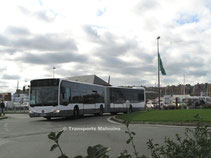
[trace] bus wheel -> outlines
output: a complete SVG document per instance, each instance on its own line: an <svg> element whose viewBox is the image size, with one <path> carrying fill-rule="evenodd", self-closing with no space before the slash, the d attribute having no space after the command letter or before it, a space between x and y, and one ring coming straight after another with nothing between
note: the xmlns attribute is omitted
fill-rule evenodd
<svg viewBox="0 0 211 158"><path fill-rule="evenodd" d="M134 112L133 111L132 105L130 105L129 112L130 113Z"/></svg>
<svg viewBox="0 0 211 158"><path fill-rule="evenodd" d="M101 104L99 112L99 116L102 116L103 114L103 106Z"/></svg>
<svg viewBox="0 0 211 158"><path fill-rule="evenodd" d="M80 118L79 117L79 111L78 107L75 107L73 113L73 115L74 119Z"/></svg>
<svg viewBox="0 0 211 158"><path fill-rule="evenodd" d="M103 114L103 106L101 105L99 110L100 111L94 114L96 116L102 116Z"/></svg>

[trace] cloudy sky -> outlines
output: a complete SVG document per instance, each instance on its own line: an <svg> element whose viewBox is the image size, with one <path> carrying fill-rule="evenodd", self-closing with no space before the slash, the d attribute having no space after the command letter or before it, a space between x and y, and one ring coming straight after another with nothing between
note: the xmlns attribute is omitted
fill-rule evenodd
<svg viewBox="0 0 211 158"><path fill-rule="evenodd" d="M0 51L1 55L0 60L0 92L14 92L17 86L18 79L20 88L32 79L53 77L53 67L56 67L55 77L64 77L95 74L107 81L109 74L111 77L111 84L116 86L123 85L137 85L154 86L157 82L157 51L156 38L160 35L160 53L167 75L161 77L162 85L182 84L185 76L186 83L194 84L198 83L211 82L211 0L133 0L40 0L7 0L1 2L0 9Z"/></svg>

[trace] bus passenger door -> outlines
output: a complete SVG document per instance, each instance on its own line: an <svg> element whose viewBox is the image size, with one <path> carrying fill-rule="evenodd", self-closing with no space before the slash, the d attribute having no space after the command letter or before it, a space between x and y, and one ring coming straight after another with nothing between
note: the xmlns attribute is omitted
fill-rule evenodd
<svg viewBox="0 0 211 158"><path fill-rule="evenodd" d="M93 93L82 92L84 93L82 93L83 99L83 104L84 114L89 113L95 113L96 112L96 108L95 99Z"/></svg>
<svg viewBox="0 0 211 158"><path fill-rule="evenodd" d="M73 106L78 106L80 115L84 114L83 113L83 104L81 96L79 91L72 91L71 103L73 108L75 107Z"/></svg>

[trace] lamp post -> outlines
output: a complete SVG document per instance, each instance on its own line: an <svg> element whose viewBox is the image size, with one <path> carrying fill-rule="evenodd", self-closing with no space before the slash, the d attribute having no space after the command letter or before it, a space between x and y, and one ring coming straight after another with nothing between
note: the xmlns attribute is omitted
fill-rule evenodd
<svg viewBox="0 0 211 158"><path fill-rule="evenodd" d="M159 108L160 110L160 65L159 52L159 42L160 36L158 36L157 39L157 48L158 62L158 91L159 95L158 100Z"/></svg>
<svg viewBox="0 0 211 158"><path fill-rule="evenodd" d="M54 66L53 69L53 79L54 77L56 68Z"/></svg>

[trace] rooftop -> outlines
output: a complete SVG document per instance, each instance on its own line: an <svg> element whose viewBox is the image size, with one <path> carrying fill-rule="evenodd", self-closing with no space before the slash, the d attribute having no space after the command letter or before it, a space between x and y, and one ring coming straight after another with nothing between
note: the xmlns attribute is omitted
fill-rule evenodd
<svg viewBox="0 0 211 158"><path fill-rule="evenodd" d="M86 75L84 76L80 76L68 77L66 78L73 81L77 81L81 82L94 84L106 86L111 86L111 85L99 77L95 75Z"/></svg>

